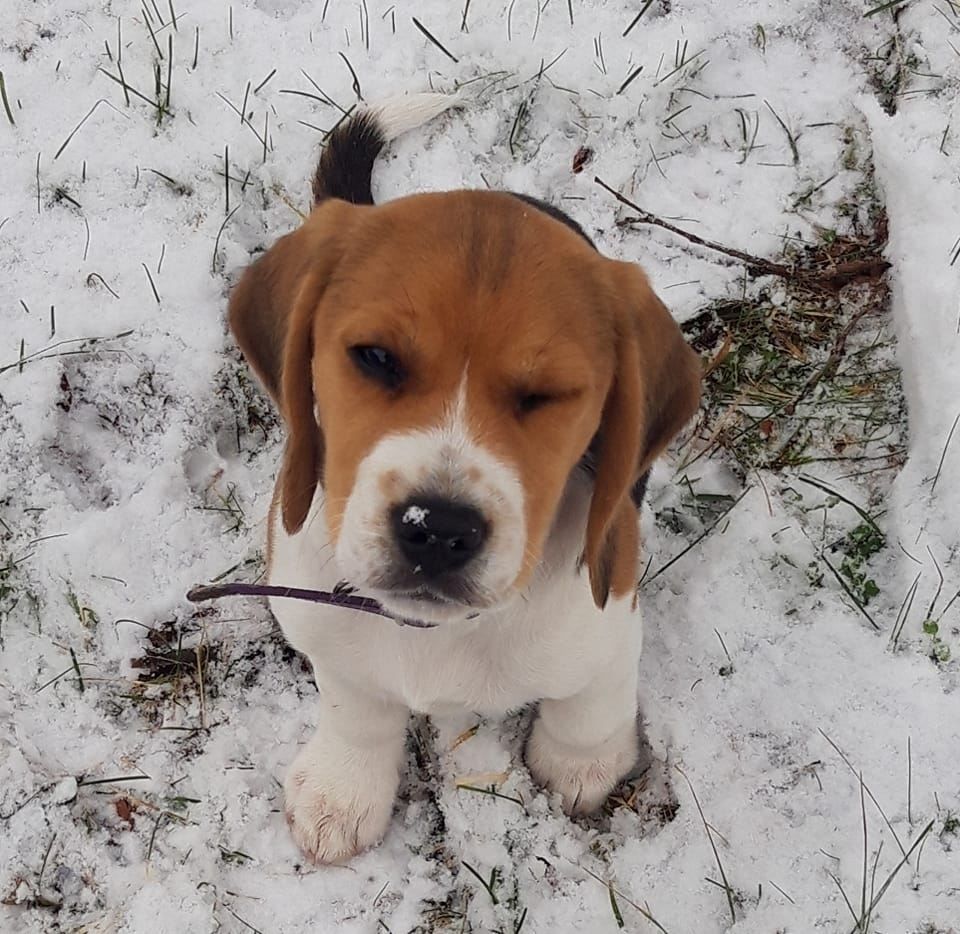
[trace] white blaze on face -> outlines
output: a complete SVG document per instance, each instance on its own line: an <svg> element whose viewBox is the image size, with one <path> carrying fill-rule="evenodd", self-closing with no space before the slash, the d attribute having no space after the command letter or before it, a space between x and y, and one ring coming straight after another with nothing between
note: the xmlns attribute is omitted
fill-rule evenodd
<svg viewBox="0 0 960 934"><path fill-rule="evenodd" d="M392 511L412 499L401 518L404 523L421 526L427 521L429 509L416 505L416 498L448 500L477 509L488 523L489 535L481 553L459 572L476 598L473 606L424 605L417 617L433 621L461 619L486 606L497 605L510 596L511 587L521 570L526 538L523 489L516 471L472 438L467 421L466 377L462 379L456 400L436 427L389 435L380 440L359 465L354 486L347 501L336 548L336 559L344 575L356 586L373 592L387 607L399 613L413 613L409 601L393 602L383 584L396 570L406 568L393 538Z"/></svg>

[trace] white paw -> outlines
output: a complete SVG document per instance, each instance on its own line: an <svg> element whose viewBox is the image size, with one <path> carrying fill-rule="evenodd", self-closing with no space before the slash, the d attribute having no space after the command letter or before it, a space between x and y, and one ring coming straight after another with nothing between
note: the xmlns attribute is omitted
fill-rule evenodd
<svg viewBox="0 0 960 934"><path fill-rule="evenodd" d="M370 756L337 755L345 751L335 742L327 749L321 736L315 736L298 755L289 769L284 784L286 817L294 839L307 857L319 864L342 863L379 842L388 829L398 782L397 769L390 763L379 763Z"/></svg>
<svg viewBox="0 0 960 934"><path fill-rule="evenodd" d="M575 748L551 736L538 718L534 724L526 749L526 762L533 778L548 790L561 796L564 810L570 816L586 816L599 811L610 794L633 767L639 755L639 740L635 723L631 721L604 742L588 750Z"/></svg>

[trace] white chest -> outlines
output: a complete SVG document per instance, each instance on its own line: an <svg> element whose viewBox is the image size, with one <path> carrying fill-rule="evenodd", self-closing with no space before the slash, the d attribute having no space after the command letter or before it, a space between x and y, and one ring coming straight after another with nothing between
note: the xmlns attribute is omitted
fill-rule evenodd
<svg viewBox="0 0 960 934"><path fill-rule="evenodd" d="M507 608L486 613L474 622L423 629L408 628L372 615L282 598L271 600L271 607L290 644L310 658L321 691L325 681L337 681L405 705L416 712L435 714L466 710L495 715L544 698L563 698L575 694L623 653L639 654L642 622L628 600L612 601L602 613L593 605L586 577L575 572L573 555L540 578ZM315 521L303 527L314 531L288 537L277 523L274 529L274 549L270 576L271 584L330 590L339 576Z"/></svg>

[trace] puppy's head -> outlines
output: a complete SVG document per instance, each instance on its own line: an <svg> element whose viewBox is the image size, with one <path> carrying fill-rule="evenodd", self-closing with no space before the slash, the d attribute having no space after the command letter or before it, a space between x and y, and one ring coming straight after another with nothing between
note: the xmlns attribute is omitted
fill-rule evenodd
<svg viewBox="0 0 960 934"><path fill-rule="evenodd" d="M329 200L245 272L231 299L230 322L239 344L284 415L289 435L280 482L283 525L292 534L303 526L319 483L338 564L353 584L377 597L398 615L434 622L462 619L506 601L528 581L541 555L571 473L593 445L597 469L582 550L596 604L632 592L638 571L637 523L628 491L696 408L699 396L699 363L638 267L605 259L567 226L512 196L484 191L418 195L374 207Z"/></svg>

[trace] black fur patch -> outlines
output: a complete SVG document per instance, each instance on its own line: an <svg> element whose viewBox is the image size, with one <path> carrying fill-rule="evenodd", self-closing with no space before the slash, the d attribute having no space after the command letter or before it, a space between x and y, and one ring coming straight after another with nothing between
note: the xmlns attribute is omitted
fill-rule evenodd
<svg viewBox="0 0 960 934"><path fill-rule="evenodd" d="M328 198L335 198L356 204L372 205L371 177L374 162L384 147L386 139L374 115L366 113L354 118L348 118L331 134L323 151L313 179L312 189L315 206Z"/></svg>
<svg viewBox="0 0 960 934"><path fill-rule="evenodd" d="M559 221L576 233L595 249L595 244L583 229L581 225L560 209L546 202L532 196L511 191L509 194L541 211L554 219Z"/></svg>

